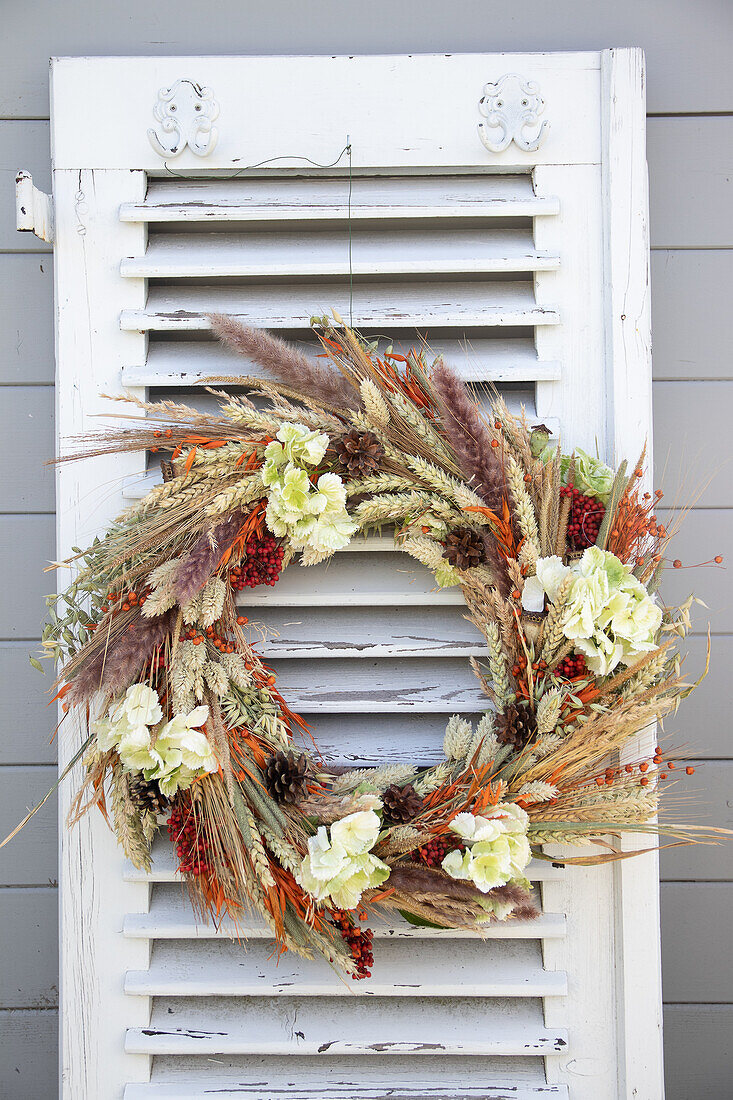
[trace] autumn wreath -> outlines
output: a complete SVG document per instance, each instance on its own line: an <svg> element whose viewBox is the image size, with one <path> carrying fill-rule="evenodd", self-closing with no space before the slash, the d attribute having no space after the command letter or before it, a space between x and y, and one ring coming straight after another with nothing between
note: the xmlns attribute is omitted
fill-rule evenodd
<svg viewBox="0 0 733 1100"><path fill-rule="evenodd" d="M246 396L218 392L219 410L212 416L172 402L141 404L130 425L85 438L78 457L126 450L160 452L165 479L75 561L76 577L64 595L52 598L43 650L61 662L58 697L84 717L88 735L76 756L86 770L71 818L96 805L108 815L120 843L135 865L148 867L153 836L165 819L196 908L217 920L255 910L284 950L321 955L355 978L370 974L371 934L359 919L376 907L440 928L481 930L486 922L535 914L525 869L546 842L602 843L596 862L621 855L613 839L623 832L667 834L686 842L715 832L654 819L676 764L657 749L641 760L628 749L640 732L672 709L687 692L673 643L686 634L689 606L665 610L655 595L668 535L653 513L657 498L642 490L643 460L614 470L579 450L569 454L495 398L485 412L444 361L381 352L338 321L314 323L321 354L311 359L269 335L214 316L216 333L275 380L236 379ZM358 537L387 525L400 549L431 569L438 586L460 586L468 614L485 638L485 657L472 663L488 702L477 727L457 715L447 722L442 763L337 771L321 759L302 719L291 711L253 645L251 626L238 610L235 595L246 587L275 584L287 564L316 565Z"/></svg>

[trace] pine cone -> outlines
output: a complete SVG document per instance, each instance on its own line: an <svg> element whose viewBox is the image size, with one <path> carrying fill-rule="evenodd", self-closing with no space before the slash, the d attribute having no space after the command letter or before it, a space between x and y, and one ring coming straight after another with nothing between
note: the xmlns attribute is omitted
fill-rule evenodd
<svg viewBox="0 0 733 1100"><path fill-rule="evenodd" d="M486 550L484 540L480 533L469 528L464 528L453 531L449 534L444 545L443 557L454 567L461 570L465 570L479 565L486 561Z"/></svg>
<svg viewBox="0 0 733 1100"><path fill-rule="evenodd" d="M340 463L352 477L361 477L372 474L379 468L380 461L384 455L384 449L374 433L354 428L340 438L334 445Z"/></svg>
<svg viewBox="0 0 733 1100"><path fill-rule="evenodd" d="M169 799L161 793L156 781L146 781L141 772L136 774L128 774L128 791L131 799L140 811L147 811L156 814L163 813L169 806Z"/></svg>
<svg viewBox="0 0 733 1100"><path fill-rule="evenodd" d="M405 824L412 820L422 807L422 799L415 790L412 784L407 784L402 787L392 784L382 794L383 810L383 819L386 824Z"/></svg>
<svg viewBox="0 0 733 1100"><path fill-rule="evenodd" d="M282 751L268 757L265 763L265 781L268 791L276 802L294 803L302 794L306 779L307 760L305 754L301 754L297 759L291 750L287 754Z"/></svg>
<svg viewBox="0 0 733 1100"><path fill-rule="evenodd" d="M497 716L495 726L497 738L501 744L510 745L518 750L522 749L537 732L537 723L534 713L528 708L510 704L504 713Z"/></svg>

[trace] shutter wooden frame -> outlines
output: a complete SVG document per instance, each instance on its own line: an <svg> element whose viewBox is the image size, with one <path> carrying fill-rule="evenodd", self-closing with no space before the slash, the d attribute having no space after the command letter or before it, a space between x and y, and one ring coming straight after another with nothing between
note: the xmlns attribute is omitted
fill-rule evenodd
<svg viewBox="0 0 733 1100"><path fill-rule="evenodd" d="M60 440L99 427L97 416L110 410L98 394L119 391L122 377L144 394L147 335L136 323L146 312L145 269L126 259L146 254L146 225L119 215L145 203L146 177L166 171L147 137L157 90L185 76L212 87L222 108L218 146L206 159L186 151L170 164L175 172L211 175L289 153L327 164L350 135L356 168L380 171L531 171L539 199L589 194L585 220L551 217L535 221L535 248L570 254L583 233L582 263L553 282L555 271L534 270L537 307L552 310L560 284L567 324L536 329L537 354L544 363L562 363L562 375L536 379L537 415L562 418L573 442L633 460L651 434L651 393L644 68L641 50L625 49L589 53L335 58L136 58L60 59L52 61L52 107L57 377L57 430ZM544 1002L545 1026L567 1028L573 1046L545 1057L549 1096L553 1083L574 1100L662 1096L660 955L656 855L546 878L542 898L547 913L567 914L565 939L543 930L544 968L568 973L569 995L549 990ZM145 1029L151 1008L143 981L124 993L123 974L147 970L151 941L144 935L152 882L127 871L113 838L96 814L71 830L61 829L62 1095L69 1100L122 1097L122 1082L146 1084L150 1074L150 1055L124 1052L124 1029ZM140 459L125 455L57 468L58 559L96 534L121 508L123 478L139 475ZM538 151L526 152L514 145L491 155L476 137L477 103L486 82L514 72L539 83L552 127ZM65 727L59 747L62 764L73 750L73 732ZM69 779L61 786L61 820L66 817L74 785ZM589 375L581 369L583 361L599 364Z"/></svg>

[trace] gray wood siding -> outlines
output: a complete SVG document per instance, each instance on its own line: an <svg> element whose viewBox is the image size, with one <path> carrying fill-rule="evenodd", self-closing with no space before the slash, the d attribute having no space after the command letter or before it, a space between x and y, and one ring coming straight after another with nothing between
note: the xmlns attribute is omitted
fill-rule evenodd
<svg viewBox="0 0 733 1100"><path fill-rule="evenodd" d="M733 367L729 347L730 286L733 269L733 84L729 56L733 9L725 0L656 0L580 6L573 0L521 0L510 9L488 12L482 0L350 3L322 0L308 7L291 0L221 0L202 23L199 5L183 0L174 11L138 0L120 4L82 0L63 8L49 0L4 9L0 73L0 412L3 464L0 482L0 554L4 583L0 597L0 832L15 821L52 781L54 719L42 693L46 686L26 658L39 634L44 596L57 582L42 570L54 554L53 480L46 463L53 445L52 259L48 246L28 234L15 233L14 179L17 168L30 169L38 186L49 189L48 56L65 54L370 53L596 49L618 44L640 44L647 55L654 341L655 475L665 492L665 523L675 505L695 503L673 552L688 564L732 553L733 523L729 430L733 390ZM733 901L732 850L674 849L661 855L667 1100L725 1096L730 1092L733 985L729 915ZM56 814L50 803L0 860L0 921L5 949L0 970L0 1094L7 1100L33 1100L56 1093ZM703 763L681 792L699 792L702 813L730 826L733 766L727 686L733 661L733 569L671 572L665 591L671 601L693 589L711 607L698 609L688 662L691 677L703 667L707 619L713 630L713 665L709 677L665 732ZM711 468L719 471L710 485L700 486Z"/></svg>

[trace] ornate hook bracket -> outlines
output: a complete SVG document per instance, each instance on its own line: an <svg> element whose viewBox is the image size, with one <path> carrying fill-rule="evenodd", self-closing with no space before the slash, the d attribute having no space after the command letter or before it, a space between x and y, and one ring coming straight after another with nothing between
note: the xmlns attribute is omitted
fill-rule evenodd
<svg viewBox="0 0 733 1100"><path fill-rule="evenodd" d="M153 128L148 129L148 136L153 148L161 157L170 158L180 155L187 146L198 157L208 156L216 146L219 130L212 124L219 114L219 106L215 99L211 88L204 87L188 79L180 79L171 86L160 88L153 112L160 125L157 129Z"/></svg>
<svg viewBox="0 0 733 1100"><path fill-rule="evenodd" d="M543 113L545 105L539 93L539 86L536 81L527 80L515 73L504 74L496 83L487 83L484 88L484 94L479 103L479 110L487 121L478 123L479 136L485 147L493 153L503 152L513 141L522 151L530 152L538 149L549 127L548 121L540 122L538 116Z"/></svg>

